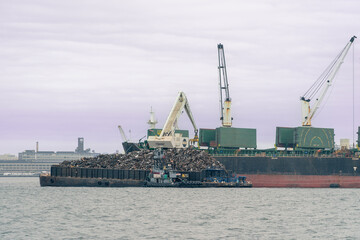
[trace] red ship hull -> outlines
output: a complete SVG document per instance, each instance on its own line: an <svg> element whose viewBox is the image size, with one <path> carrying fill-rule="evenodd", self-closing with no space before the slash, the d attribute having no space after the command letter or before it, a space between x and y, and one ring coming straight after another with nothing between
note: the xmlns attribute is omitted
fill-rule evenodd
<svg viewBox="0 0 360 240"><path fill-rule="evenodd" d="M246 176L248 181L252 182L253 187L284 188L327 188L331 187L348 188L360 188L360 176L351 176L329 175L281 175L259 174L242 174Z"/></svg>

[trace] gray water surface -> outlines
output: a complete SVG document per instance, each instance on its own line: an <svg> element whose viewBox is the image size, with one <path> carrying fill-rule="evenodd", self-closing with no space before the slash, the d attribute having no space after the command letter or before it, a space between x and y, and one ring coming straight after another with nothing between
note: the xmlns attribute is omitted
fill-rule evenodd
<svg viewBox="0 0 360 240"><path fill-rule="evenodd" d="M4 178L0 179L0 239L360 239L360 189L268 189L264 188L240 189L184 189L118 188L72 188L40 187L38 178Z"/></svg>

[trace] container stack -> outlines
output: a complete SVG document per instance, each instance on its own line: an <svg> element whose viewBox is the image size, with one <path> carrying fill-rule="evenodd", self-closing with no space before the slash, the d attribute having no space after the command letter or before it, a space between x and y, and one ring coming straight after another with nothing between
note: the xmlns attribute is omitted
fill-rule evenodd
<svg viewBox="0 0 360 240"><path fill-rule="evenodd" d="M320 128L308 127L305 126L301 127L290 128L280 127L276 127L276 147L283 147L288 148L286 147L305 149L334 149L334 129L328 128Z"/></svg>
<svg viewBox="0 0 360 240"><path fill-rule="evenodd" d="M249 148L256 149L257 146L256 141L256 129L244 128L222 127L214 129L200 129L199 144L202 146L212 147L229 148L235 148L233 149L242 148Z"/></svg>

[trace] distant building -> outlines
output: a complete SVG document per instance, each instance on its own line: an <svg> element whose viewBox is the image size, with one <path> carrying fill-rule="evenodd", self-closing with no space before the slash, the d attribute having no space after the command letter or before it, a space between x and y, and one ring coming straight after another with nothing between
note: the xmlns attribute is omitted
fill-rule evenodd
<svg viewBox="0 0 360 240"><path fill-rule="evenodd" d="M12 161L14 162L0 162L0 177L3 176L37 176L42 172L49 172L51 167L52 164L53 166L53 163L36 163L28 162L30 163L20 162L16 162Z"/></svg>
<svg viewBox="0 0 360 240"><path fill-rule="evenodd" d="M26 150L18 154L18 159L16 156L7 154L5 155L0 155L0 157L3 156L0 160L0 176L16 176L21 175L25 176L34 175L39 175L43 171L50 171L50 167L55 164L60 163L64 161L68 161L79 160L84 157L96 157L101 153L97 153L88 149L84 150L84 138L78 138L78 145L75 151L38 151L38 143L36 150Z"/></svg>
<svg viewBox="0 0 360 240"><path fill-rule="evenodd" d="M72 152L60 151L56 152L52 151L41 151L37 152L33 150L26 150L26 151L19 153L19 161L26 162L46 162L59 163L65 161L79 160L83 157L93 157L99 155L99 153L84 152L80 153L76 152Z"/></svg>
<svg viewBox="0 0 360 240"><path fill-rule="evenodd" d="M78 138L78 145L75 151L57 151L59 152L51 151L44 151L26 150L23 152L19 153L19 158L18 156L19 161L26 162L44 162L59 163L65 161L79 160L83 157L94 157L98 155L99 155L99 153L91 152L91 150L89 149L84 150L84 138Z"/></svg>
<svg viewBox="0 0 360 240"><path fill-rule="evenodd" d="M18 157L14 155L8 154L4 154L0 155L0 161L14 161L18 160Z"/></svg>

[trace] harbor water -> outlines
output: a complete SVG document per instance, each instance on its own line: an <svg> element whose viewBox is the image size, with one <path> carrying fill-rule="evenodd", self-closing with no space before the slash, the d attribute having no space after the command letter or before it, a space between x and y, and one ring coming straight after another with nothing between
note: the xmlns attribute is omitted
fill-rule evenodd
<svg viewBox="0 0 360 240"><path fill-rule="evenodd" d="M360 189L314 189L284 188L206 189L102 188L40 187L38 178L27 177L19 178L9 178L1 177L0 182L0 239L164 239L360 239Z"/></svg>

